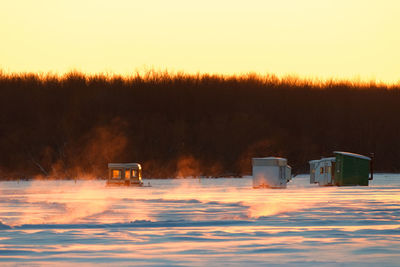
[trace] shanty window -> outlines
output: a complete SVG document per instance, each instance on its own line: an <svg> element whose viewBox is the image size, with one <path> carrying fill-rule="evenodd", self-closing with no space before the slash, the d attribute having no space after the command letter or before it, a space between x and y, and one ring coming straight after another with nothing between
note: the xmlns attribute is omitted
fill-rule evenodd
<svg viewBox="0 0 400 267"><path fill-rule="evenodd" d="M125 179L129 179L130 177L130 170L125 170Z"/></svg>
<svg viewBox="0 0 400 267"><path fill-rule="evenodd" d="M121 170L112 170L112 178L117 179L121 178Z"/></svg>
<svg viewBox="0 0 400 267"><path fill-rule="evenodd" d="M136 171L132 169L131 172L131 177L136 177Z"/></svg>
<svg viewBox="0 0 400 267"><path fill-rule="evenodd" d="M322 167L320 167L320 174L323 174L324 172L324 168Z"/></svg>

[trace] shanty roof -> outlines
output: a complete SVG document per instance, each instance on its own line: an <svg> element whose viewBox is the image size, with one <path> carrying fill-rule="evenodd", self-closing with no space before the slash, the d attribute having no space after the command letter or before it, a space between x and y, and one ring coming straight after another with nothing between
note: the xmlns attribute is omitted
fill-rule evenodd
<svg viewBox="0 0 400 267"><path fill-rule="evenodd" d="M134 168L141 169L141 165L138 163L108 163L108 168Z"/></svg>
<svg viewBox="0 0 400 267"><path fill-rule="evenodd" d="M287 162L287 159L279 157L264 157L260 158L252 158L252 162L253 166L286 166Z"/></svg>
<svg viewBox="0 0 400 267"><path fill-rule="evenodd" d="M284 161L288 160L286 158L278 157L262 157L258 158L252 158L254 159L258 159L273 160L286 160Z"/></svg>
<svg viewBox="0 0 400 267"><path fill-rule="evenodd" d="M339 154L341 155L353 157L367 160L371 160L371 158L363 155L347 152L335 151L334 151L335 154Z"/></svg>
<svg viewBox="0 0 400 267"><path fill-rule="evenodd" d="M310 164L317 163L323 161L335 161L336 158L334 157L329 157L327 158L322 158L318 160L313 160L309 161Z"/></svg>

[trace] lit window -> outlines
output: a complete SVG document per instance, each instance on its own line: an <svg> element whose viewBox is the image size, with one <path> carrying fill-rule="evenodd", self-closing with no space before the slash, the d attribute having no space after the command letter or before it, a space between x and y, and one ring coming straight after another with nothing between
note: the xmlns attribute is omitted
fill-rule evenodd
<svg viewBox="0 0 400 267"><path fill-rule="evenodd" d="M131 177L136 177L136 171L132 169L131 172Z"/></svg>
<svg viewBox="0 0 400 267"><path fill-rule="evenodd" d="M125 170L125 179L129 179L130 177L130 170Z"/></svg>
<svg viewBox="0 0 400 267"><path fill-rule="evenodd" d="M320 174L323 174L324 172L324 168L322 167L320 167Z"/></svg>
<svg viewBox="0 0 400 267"><path fill-rule="evenodd" d="M112 178L121 178L121 171L119 170L112 170Z"/></svg>

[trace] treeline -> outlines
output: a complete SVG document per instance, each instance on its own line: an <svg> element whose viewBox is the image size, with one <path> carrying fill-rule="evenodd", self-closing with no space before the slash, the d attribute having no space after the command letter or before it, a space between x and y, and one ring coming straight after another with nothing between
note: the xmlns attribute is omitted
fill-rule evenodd
<svg viewBox="0 0 400 267"><path fill-rule="evenodd" d="M145 177L225 176L230 175L237 176L251 174L251 157L278 156L286 157L296 173L308 172L308 160L331 155L334 150L348 151L364 154L375 153L375 167L377 171L400 172L400 87L381 84L332 81L319 82L303 80L292 77L280 79L272 75L266 76L249 75L233 76L172 74L155 72L127 77L99 75L88 76L75 72L62 76L27 74L0 74L0 179L27 177L61 178L88 177L106 177L108 162L142 162Z"/></svg>

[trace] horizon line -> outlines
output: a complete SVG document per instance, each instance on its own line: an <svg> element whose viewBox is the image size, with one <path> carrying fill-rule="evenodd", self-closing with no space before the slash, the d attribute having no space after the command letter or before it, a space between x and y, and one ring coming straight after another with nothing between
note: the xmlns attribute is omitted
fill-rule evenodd
<svg viewBox="0 0 400 267"><path fill-rule="evenodd" d="M390 82L373 79L363 79L358 76L351 78L331 77L327 78L323 78L317 75L313 76L304 76L294 73L282 74L278 74L271 72L262 73L254 71L236 73L200 72L202 71L192 72L180 70L175 70L148 68L141 70L137 69L130 72L122 73L111 71L100 71L96 72L84 71L77 69L71 69L67 71L6 71L0 67L0 78L5 78L34 76L40 80L55 79L60 81L75 76L89 80L95 78L99 78L107 80L119 79L128 80L140 78L144 80L159 79L175 79L179 78L196 79L212 78L226 80L236 79L243 80L256 80L261 82L265 82L298 85L305 85L321 87L329 85L344 85L354 87L379 87L396 88L400 87L400 79L396 82Z"/></svg>

